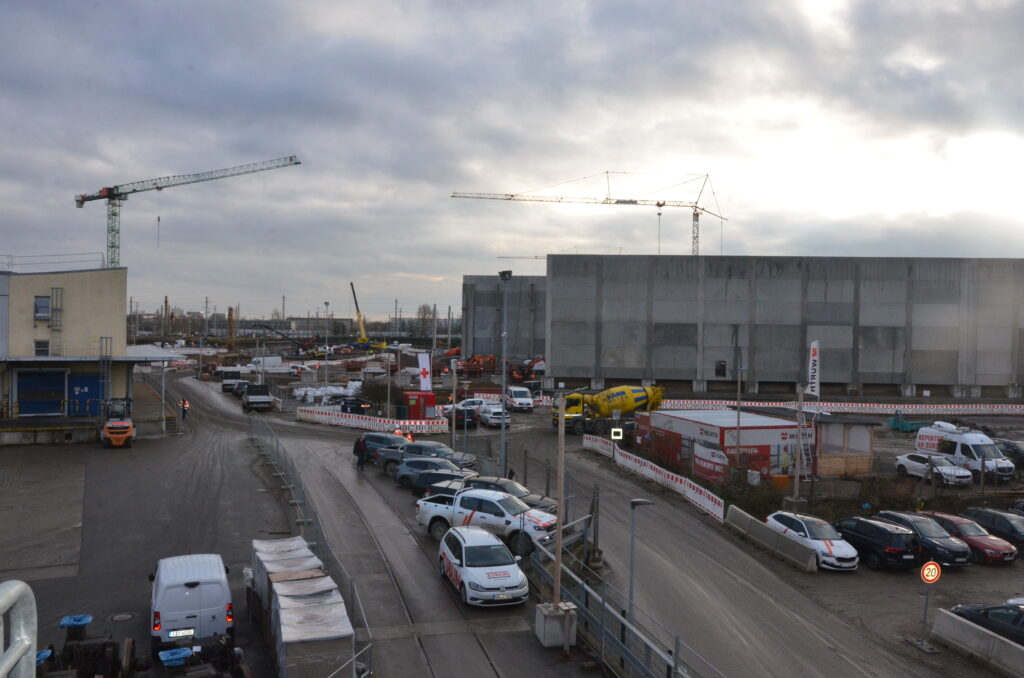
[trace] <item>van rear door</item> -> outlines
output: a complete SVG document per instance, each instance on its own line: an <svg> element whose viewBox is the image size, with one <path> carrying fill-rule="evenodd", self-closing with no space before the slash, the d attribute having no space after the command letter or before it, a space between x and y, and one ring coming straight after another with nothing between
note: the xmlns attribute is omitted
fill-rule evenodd
<svg viewBox="0 0 1024 678"><path fill-rule="evenodd" d="M162 627L160 631L161 640L165 642L174 642L177 638L199 636L199 623L200 591L198 582L190 582L185 584L176 584L162 589L154 603L153 608L155 612L159 612Z"/></svg>
<svg viewBox="0 0 1024 678"><path fill-rule="evenodd" d="M234 625L227 621L227 607L231 602L231 595L223 581L205 581L199 584L199 617L196 630L197 637L207 638L215 634L227 635L229 628Z"/></svg>

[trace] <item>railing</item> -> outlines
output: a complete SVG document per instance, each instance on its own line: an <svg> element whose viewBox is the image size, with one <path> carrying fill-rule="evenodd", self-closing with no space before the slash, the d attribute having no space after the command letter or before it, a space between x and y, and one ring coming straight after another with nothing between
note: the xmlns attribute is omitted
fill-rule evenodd
<svg viewBox="0 0 1024 678"><path fill-rule="evenodd" d="M34 651L37 640L37 611L34 595L29 585L17 580L0 583L0 649L4 650L0 656L0 678L33 678L35 674L35 660ZM10 637L10 646L4 648L4 636ZM9 620L10 630L5 632L5 620Z"/></svg>
<svg viewBox="0 0 1024 678"><path fill-rule="evenodd" d="M563 550L561 589L562 600L574 603L576 607L578 636L614 674L625 677L664 678L713 676L724 678L722 673L676 635L634 605L632 621L628 617L628 598L587 567L569 551ZM554 579L552 571L555 554L538 544L530 556L529 575L536 589L542 590L545 598L549 598Z"/></svg>
<svg viewBox="0 0 1024 678"><path fill-rule="evenodd" d="M273 475L281 481L281 489L290 493L289 505L294 512L296 525L311 549L323 563L328 574L333 577L341 590L350 592L345 598L346 609L354 630L353 639L352 658L329 675L334 676L350 668L354 678L372 675L372 658L373 638L355 580L349 574L326 538L320 517L312 498L308 496L302 483L301 473L276 434L265 419L252 412L248 417L249 427L249 438L254 441L268 458L274 469Z"/></svg>

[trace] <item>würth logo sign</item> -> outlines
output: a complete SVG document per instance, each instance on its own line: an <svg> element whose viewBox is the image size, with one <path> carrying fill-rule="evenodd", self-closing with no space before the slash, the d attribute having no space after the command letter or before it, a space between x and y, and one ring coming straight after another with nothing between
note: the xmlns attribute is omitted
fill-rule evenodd
<svg viewBox="0 0 1024 678"><path fill-rule="evenodd" d="M811 341L808 368L808 381L805 393L808 395L820 397L819 387L820 371L820 354L819 341Z"/></svg>

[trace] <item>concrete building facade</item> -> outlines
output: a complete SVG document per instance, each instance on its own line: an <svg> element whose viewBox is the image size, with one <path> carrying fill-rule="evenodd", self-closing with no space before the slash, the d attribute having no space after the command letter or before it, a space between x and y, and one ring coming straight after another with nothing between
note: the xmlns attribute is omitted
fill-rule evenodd
<svg viewBox="0 0 1024 678"><path fill-rule="evenodd" d="M546 305L537 307L538 319L543 319L548 388L563 383L601 388L621 383L670 384L673 391L735 392L737 364L743 366L744 392L792 394L806 379L808 343L819 340L824 395L881 395L1021 398L1022 305L1024 301L1024 259L839 258L835 257L655 256L550 255L546 278L529 284L546 291ZM499 280L494 276L464 278L465 315L476 353L490 352Z"/></svg>
<svg viewBox="0 0 1024 678"><path fill-rule="evenodd" d="M38 273L17 273L0 271L0 417L42 416L97 416L101 402L112 397L130 397L132 366L137 360L126 353L127 269L118 268Z"/></svg>
<svg viewBox="0 0 1024 678"><path fill-rule="evenodd" d="M503 294L501 278L494 276L463 276L463 328L463 356L501 354L502 299L507 297L508 358L514 362L544 356L546 341L546 315L547 301L545 276L512 276L506 284L507 288Z"/></svg>

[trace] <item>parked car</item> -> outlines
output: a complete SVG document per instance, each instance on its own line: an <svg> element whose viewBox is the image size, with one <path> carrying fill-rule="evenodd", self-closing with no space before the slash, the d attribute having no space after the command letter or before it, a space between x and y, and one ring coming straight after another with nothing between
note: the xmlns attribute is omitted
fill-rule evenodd
<svg viewBox="0 0 1024 678"><path fill-rule="evenodd" d="M933 518L917 513L885 510L878 513L874 518L906 527L916 534L923 550L927 557L945 567L968 566L971 559L971 551L967 543L960 539L952 536Z"/></svg>
<svg viewBox="0 0 1024 678"><path fill-rule="evenodd" d="M361 439L366 441L368 458L372 458L377 449L384 447L399 447L408 442L405 437L397 434L369 432L365 432L360 435ZM353 455L356 451L353 447Z"/></svg>
<svg viewBox="0 0 1024 678"><path fill-rule="evenodd" d="M245 380L239 380L233 387L231 392L235 396L239 398L243 397L250 383Z"/></svg>
<svg viewBox="0 0 1024 678"><path fill-rule="evenodd" d="M427 470L417 474L413 480L411 489L414 496L420 497L424 496L429 488L435 484L453 480L460 480L467 477L478 475L476 471L465 469L457 470Z"/></svg>
<svg viewBox="0 0 1024 678"><path fill-rule="evenodd" d="M922 551L916 535L907 528L882 521L859 517L840 519L832 524L847 542L854 546L863 562L871 569L889 568L905 569L917 566Z"/></svg>
<svg viewBox="0 0 1024 678"><path fill-rule="evenodd" d="M513 556L506 545L495 535L480 527L452 527L441 540L439 550L439 576L448 580L459 592L462 599L467 605L488 606L514 605L523 603L529 598L529 586L527 578L518 565L519 557Z"/></svg>
<svg viewBox="0 0 1024 678"><path fill-rule="evenodd" d="M1016 559L1018 552L1014 546L1006 541L996 536L989 534L987 530L971 519L946 513L931 511L920 511L919 515L931 517L952 536L960 539L967 543L971 551L972 562L979 564L1011 563Z"/></svg>
<svg viewBox="0 0 1024 678"><path fill-rule="evenodd" d="M951 612L980 626L1020 645L1024 645L1024 606L1020 605L958 605L951 608Z"/></svg>
<svg viewBox="0 0 1024 678"><path fill-rule="evenodd" d="M945 455L915 453L898 456L895 461L895 467L898 474L902 476L911 476L930 480L934 479L942 485L957 486L970 486L973 481L973 476L969 470L956 465Z"/></svg>
<svg viewBox="0 0 1024 678"><path fill-rule="evenodd" d="M840 571L854 571L858 568L859 559L857 551L852 545L845 541L836 529L824 520L810 515L781 511L777 511L766 517L764 522L767 526L789 538L815 550L819 568Z"/></svg>
<svg viewBox="0 0 1024 678"><path fill-rule="evenodd" d="M441 458L409 457L394 467L392 475L396 483L402 488L411 488L415 479L421 472L429 470L459 471L459 467L451 461Z"/></svg>
<svg viewBox="0 0 1024 678"><path fill-rule="evenodd" d="M406 442L399 447L378 448L374 453L374 463L381 467L384 472L390 475L395 467L407 457L437 457L449 459L461 468L476 466L477 458L472 454L456 452L446 445L436 441L416 441L414 442Z"/></svg>
<svg viewBox="0 0 1024 678"><path fill-rule="evenodd" d="M1024 516L1007 511L980 507L970 507L961 512L962 516L975 521L991 533L1003 539L1019 549L1024 545Z"/></svg>
<svg viewBox="0 0 1024 678"><path fill-rule="evenodd" d="M445 414L452 409L471 409L479 413L480 407L488 406L492 402L482 398L469 398L458 402L453 405L446 405L441 407L441 411Z"/></svg>
<svg viewBox="0 0 1024 678"><path fill-rule="evenodd" d="M1010 460L1014 465L1016 470L1016 474L1019 478L1023 469L1024 471L1024 441L1016 441L1005 439L993 439L993 441L1006 458Z"/></svg>
<svg viewBox="0 0 1024 678"><path fill-rule="evenodd" d="M449 425L453 426L457 429L469 428L476 429L479 421L477 410L473 408L463 407L456 407L448 411L446 416L449 422Z"/></svg>
<svg viewBox="0 0 1024 678"><path fill-rule="evenodd" d="M501 404L496 404L480 408L479 415L481 424L491 427L497 427L508 426L511 422L511 417Z"/></svg>
<svg viewBox="0 0 1024 678"><path fill-rule="evenodd" d="M530 507L550 513L554 513L557 507L557 501L552 498L533 492L516 481L505 478L490 476L476 476L463 479L455 479L439 482L429 487L429 496L444 494L453 495L463 489L482 489L493 490L509 494L521 500Z"/></svg>

